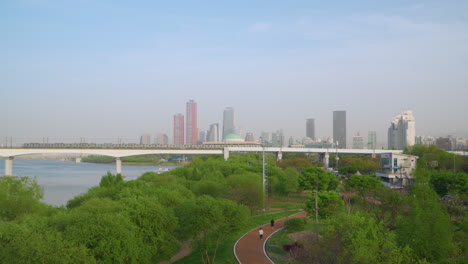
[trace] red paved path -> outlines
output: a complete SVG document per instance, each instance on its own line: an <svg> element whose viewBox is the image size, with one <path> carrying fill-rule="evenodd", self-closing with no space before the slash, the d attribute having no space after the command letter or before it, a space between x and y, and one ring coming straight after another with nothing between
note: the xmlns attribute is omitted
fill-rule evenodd
<svg viewBox="0 0 468 264"><path fill-rule="evenodd" d="M234 250L240 263L245 264L270 264L272 263L267 257L264 252L264 244L267 238L275 231L282 228L286 220L290 218L299 217L305 217L307 212L303 211L287 217L276 221L275 223L274 230L271 229L270 223L263 225L252 230L242 237L235 246ZM264 230L263 240L260 240L258 232L260 227Z"/></svg>

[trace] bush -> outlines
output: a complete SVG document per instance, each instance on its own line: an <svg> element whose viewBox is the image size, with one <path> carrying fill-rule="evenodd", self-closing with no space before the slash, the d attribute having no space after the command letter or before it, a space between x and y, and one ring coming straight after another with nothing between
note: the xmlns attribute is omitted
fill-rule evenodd
<svg viewBox="0 0 468 264"><path fill-rule="evenodd" d="M290 218L292 219L288 219L285 223L285 226L291 231L295 232L304 230L307 222L307 219L303 218Z"/></svg>

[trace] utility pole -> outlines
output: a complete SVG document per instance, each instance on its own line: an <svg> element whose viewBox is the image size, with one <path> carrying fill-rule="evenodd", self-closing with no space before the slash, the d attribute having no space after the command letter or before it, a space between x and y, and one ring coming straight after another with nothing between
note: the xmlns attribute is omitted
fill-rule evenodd
<svg viewBox="0 0 468 264"><path fill-rule="evenodd" d="M264 197L263 210L265 211L266 204L267 198L267 188L266 184L267 182L265 170L265 149L264 142L262 137L260 137L262 149L262 182Z"/></svg>
<svg viewBox="0 0 468 264"><path fill-rule="evenodd" d="M319 234L318 217L318 194L317 196L318 190L318 180L317 183L317 187L315 191L315 221L316 237L317 242L319 239Z"/></svg>

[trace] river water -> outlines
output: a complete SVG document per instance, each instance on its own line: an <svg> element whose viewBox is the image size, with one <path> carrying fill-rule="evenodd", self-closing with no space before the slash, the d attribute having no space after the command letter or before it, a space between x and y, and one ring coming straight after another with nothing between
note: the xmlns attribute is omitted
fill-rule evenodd
<svg viewBox="0 0 468 264"><path fill-rule="evenodd" d="M98 185L102 176L109 171L115 175L116 166L111 164L76 163L76 162L51 159L44 160L40 159L25 159L17 158L13 160L13 176L25 176L36 177L38 182L44 189L44 202L56 206L65 205L67 201L76 196L87 191L91 187ZM176 168L178 166L134 166L122 165L122 175L125 176L125 180L132 180L137 178L146 172L151 171L157 172L163 170ZM4 161L0 159L0 175L4 175Z"/></svg>

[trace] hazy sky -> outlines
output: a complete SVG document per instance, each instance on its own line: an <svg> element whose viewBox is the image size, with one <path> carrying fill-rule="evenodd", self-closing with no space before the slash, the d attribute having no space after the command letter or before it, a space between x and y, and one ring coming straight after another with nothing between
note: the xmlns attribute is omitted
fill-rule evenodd
<svg viewBox="0 0 468 264"><path fill-rule="evenodd" d="M172 118L175 113L185 113L185 103L192 98L198 102L199 129L208 129L209 124L222 121L222 111L227 105L235 108L237 125L258 137L261 130L283 129L287 137L305 137L305 118L316 118L316 135L320 137L332 136L332 111L347 110L348 140L359 131L367 137L367 130L377 130L379 142L386 142L386 132L392 117L406 109L413 109L416 120L417 134L443 135L456 133L460 136L468 136L468 1L421 1L403 0L381 1L243 1L182 1L48 0L2 0L0 4L0 141L12 136L14 142L42 141L45 136L51 141L79 142L81 136L90 141L116 142L117 138L136 141L142 133L167 133L172 139Z"/></svg>

